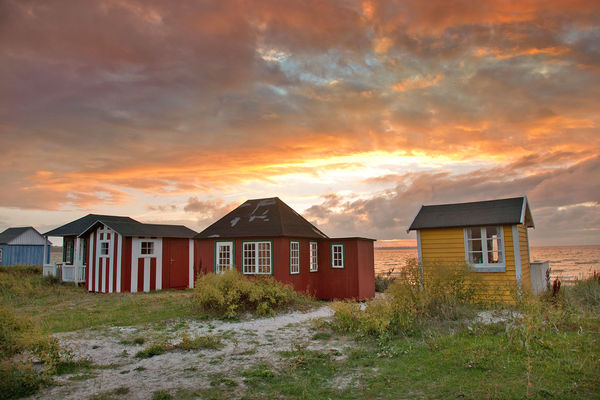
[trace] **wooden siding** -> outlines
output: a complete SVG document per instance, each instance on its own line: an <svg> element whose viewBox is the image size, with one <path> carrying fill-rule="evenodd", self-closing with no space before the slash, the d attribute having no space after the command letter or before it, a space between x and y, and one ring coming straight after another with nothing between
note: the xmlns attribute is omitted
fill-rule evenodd
<svg viewBox="0 0 600 400"><path fill-rule="evenodd" d="M44 249L44 245L0 245L0 248L2 252L2 256L0 261L0 265L6 266L23 265L31 265L42 266L43 262ZM49 248L47 254L47 262L49 262Z"/></svg>
<svg viewBox="0 0 600 400"><path fill-rule="evenodd" d="M37 232L33 229L30 228L25 231L15 238L6 244L13 245L42 245L47 244L44 238Z"/></svg>
<svg viewBox="0 0 600 400"><path fill-rule="evenodd" d="M519 224L518 227L519 238L521 258L522 277L523 289L529 291L531 290L530 263L529 260L529 251L528 234L527 229L524 224Z"/></svg>
<svg viewBox="0 0 600 400"><path fill-rule="evenodd" d="M464 238L464 228L444 228L442 229L425 229L420 231L422 259L425 279L435 273L435 269L445 265L457 265L466 264ZM512 231L512 226L503 226L504 242L505 272L474 272L476 279L483 283L483 288L479 294L483 299L491 301L504 301L509 302L513 301L513 293L516 289L516 277Z"/></svg>

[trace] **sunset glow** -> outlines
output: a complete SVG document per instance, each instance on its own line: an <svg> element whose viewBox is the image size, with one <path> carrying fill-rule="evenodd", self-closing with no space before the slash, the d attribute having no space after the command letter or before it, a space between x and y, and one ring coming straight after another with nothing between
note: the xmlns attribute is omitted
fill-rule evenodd
<svg viewBox="0 0 600 400"><path fill-rule="evenodd" d="M421 205L528 195L537 229L531 233L532 245L600 244L600 3L596 1L493 1L487 2L407 1L146 1L116 0L43 2L8 0L0 5L0 168L0 227L32 225L43 232L90 212L131 216L144 222L179 223L199 231L246 199L278 196L329 235L376 237L378 246L413 246L416 238L405 231Z"/></svg>

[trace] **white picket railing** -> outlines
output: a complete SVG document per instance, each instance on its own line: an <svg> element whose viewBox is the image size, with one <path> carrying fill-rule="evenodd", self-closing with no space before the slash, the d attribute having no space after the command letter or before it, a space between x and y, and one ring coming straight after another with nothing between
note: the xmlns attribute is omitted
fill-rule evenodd
<svg viewBox="0 0 600 400"><path fill-rule="evenodd" d="M64 265L62 267L62 280L66 282L73 282L78 283L85 282L85 278L86 266Z"/></svg>
<svg viewBox="0 0 600 400"><path fill-rule="evenodd" d="M43 267L43 276L49 276L56 277L57 273L57 268L56 264L44 264Z"/></svg>

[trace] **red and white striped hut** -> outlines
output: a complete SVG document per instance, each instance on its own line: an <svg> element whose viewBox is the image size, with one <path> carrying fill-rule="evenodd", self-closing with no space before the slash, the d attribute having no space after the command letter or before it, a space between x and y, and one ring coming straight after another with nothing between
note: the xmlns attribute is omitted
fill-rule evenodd
<svg viewBox="0 0 600 400"><path fill-rule="evenodd" d="M170 288L182 289L194 286L194 246L192 238L197 233L182 225L162 225L141 223L131 219L126 220L104 219L100 218L79 235L86 242L86 286L89 291L106 293L119 292L145 292Z"/></svg>

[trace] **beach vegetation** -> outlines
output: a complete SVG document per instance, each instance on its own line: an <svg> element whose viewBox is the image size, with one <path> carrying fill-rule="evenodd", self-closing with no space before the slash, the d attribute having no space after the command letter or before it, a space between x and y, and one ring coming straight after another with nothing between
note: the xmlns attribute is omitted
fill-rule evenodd
<svg viewBox="0 0 600 400"><path fill-rule="evenodd" d="M259 316L272 316L281 311L292 309L303 309L312 306L312 299L306 294L297 292L289 285L282 284L270 276L246 277L234 269L221 274L204 274L197 279L194 294L194 303L200 313L211 317L229 319L239 318L243 313L249 313Z"/></svg>

